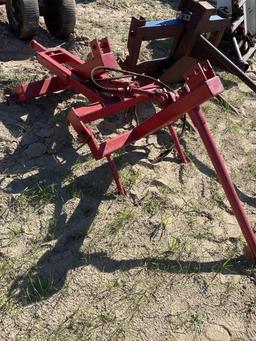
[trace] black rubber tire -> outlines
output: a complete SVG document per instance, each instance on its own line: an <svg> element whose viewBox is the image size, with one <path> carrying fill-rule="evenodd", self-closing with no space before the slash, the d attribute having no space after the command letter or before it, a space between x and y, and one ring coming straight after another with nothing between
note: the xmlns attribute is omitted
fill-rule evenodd
<svg viewBox="0 0 256 341"><path fill-rule="evenodd" d="M17 37L24 40L33 38L39 25L39 9L38 0L6 0L6 9L7 15L11 30L14 32Z"/></svg>
<svg viewBox="0 0 256 341"><path fill-rule="evenodd" d="M46 26L49 32L54 36L58 38L67 38L70 34L70 33L74 32L76 21L76 4L75 0L45 0L46 7L45 12L44 18Z"/></svg>

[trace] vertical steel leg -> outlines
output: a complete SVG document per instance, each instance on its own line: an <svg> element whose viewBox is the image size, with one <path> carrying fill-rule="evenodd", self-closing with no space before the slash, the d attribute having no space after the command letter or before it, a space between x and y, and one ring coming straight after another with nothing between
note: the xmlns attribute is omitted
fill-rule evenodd
<svg viewBox="0 0 256 341"><path fill-rule="evenodd" d="M231 206L234 214L236 218L248 245L254 259L256 259L256 235L249 222L247 216L243 207L240 201L229 174L226 168L224 161L221 156L217 146L209 129L204 112L198 107L192 110L189 114L203 141L217 174L219 180L222 185Z"/></svg>
<svg viewBox="0 0 256 341"><path fill-rule="evenodd" d="M178 136L176 132L172 126L173 125L169 125L168 128L170 134L173 140L177 151L180 159L182 163L187 164L188 162L186 158L185 154L183 150L183 148L180 143Z"/></svg>
<svg viewBox="0 0 256 341"><path fill-rule="evenodd" d="M112 155L111 154L106 156L111 170L112 174L117 186L119 194L122 195L126 195L126 192L124 187L120 179L117 168Z"/></svg>

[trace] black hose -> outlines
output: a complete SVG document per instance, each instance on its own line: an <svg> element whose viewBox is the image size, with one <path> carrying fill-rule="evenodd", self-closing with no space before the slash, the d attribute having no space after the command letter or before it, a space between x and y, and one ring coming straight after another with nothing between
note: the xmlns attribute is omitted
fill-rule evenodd
<svg viewBox="0 0 256 341"><path fill-rule="evenodd" d="M130 71L103 66L98 66L93 69L92 70L90 76L91 80L96 87L104 91L113 92L118 91L118 89L117 88L105 87L99 84L97 80L94 77L95 72L99 70L101 70L117 72L134 77L143 78L154 82L160 85L169 91L173 92L171 88L167 85L158 79L155 78L147 75L137 73ZM117 77L113 77L113 78L102 79L102 81L106 80L111 80L118 79Z"/></svg>
<svg viewBox="0 0 256 341"><path fill-rule="evenodd" d="M173 92L173 90L167 85L158 79L155 78L147 75L141 74L126 70L118 69L113 68L104 66L96 66L98 67L93 68L90 75L91 80L94 85L98 88L104 91L111 92L117 92L119 88L110 87L106 87L97 83L100 81L107 81L124 78L124 76L118 77L113 77L98 79L96 80L94 77L95 72L99 70L111 71L116 72L122 73L123 75L128 76L146 79L158 84L169 91ZM186 114L183 114L185 115L181 118L182 122L181 132L178 135L179 139L181 139L185 133L186 129L186 125L187 121ZM154 161L154 163L159 161L165 156L171 152L171 151L175 145L173 144L170 148L161 153ZM137 125L139 124L139 120L136 111L134 111Z"/></svg>

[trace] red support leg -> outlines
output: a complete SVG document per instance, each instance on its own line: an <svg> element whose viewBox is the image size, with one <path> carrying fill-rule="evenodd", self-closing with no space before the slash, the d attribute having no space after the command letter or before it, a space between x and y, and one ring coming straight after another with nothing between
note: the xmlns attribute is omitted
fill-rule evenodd
<svg viewBox="0 0 256 341"><path fill-rule="evenodd" d="M176 132L172 126L173 125L169 125L168 128L170 134L173 140L177 151L180 159L182 163L187 164L188 162L186 158L185 154L183 150L183 148L180 143L178 136Z"/></svg>
<svg viewBox="0 0 256 341"><path fill-rule="evenodd" d="M106 157L109 163L109 164L112 174L117 186L119 194L122 195L126 195L126 192L124 187L120 179L117 168L112 155L110 154L111 155L107 155Z"/></svg>
<svg viewBox="0 0 256 341"><path fill-rule="evenodd" d="M256 235L249 222L247 216L238 196L233 184L232 180L226 168L224 161L221 156L217 146L209 129L204 112L198 107L192 110L189 114L203 141L217 174L219 180L222 185L228 199L232 208L234 214L245 238L252 255L255 260L256 258Z"/></svg>

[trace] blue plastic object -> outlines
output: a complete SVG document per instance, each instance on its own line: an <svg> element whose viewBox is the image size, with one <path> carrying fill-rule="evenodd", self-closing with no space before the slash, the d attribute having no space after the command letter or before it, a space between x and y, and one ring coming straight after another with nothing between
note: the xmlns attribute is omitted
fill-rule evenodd
<svg viewBox="0 0 256 341"><path fill-rule="evenodd" d="M183 23L183 21L179 19L174 19L176 20L168 20L152 21L147 21L145 25L145 26L149 27L166 26L181 24Z"/></svg>

